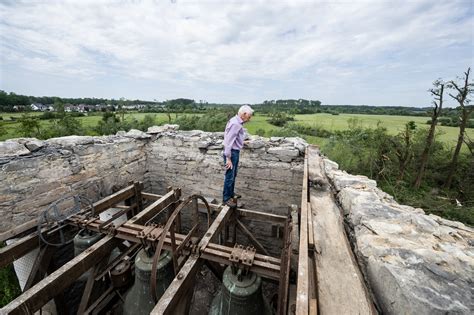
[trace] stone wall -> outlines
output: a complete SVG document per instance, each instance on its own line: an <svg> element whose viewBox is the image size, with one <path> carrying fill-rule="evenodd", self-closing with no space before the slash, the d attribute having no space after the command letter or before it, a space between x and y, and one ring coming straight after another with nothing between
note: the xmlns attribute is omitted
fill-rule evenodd
<svg viewBox="0 0 474 315"><path fill-rule="evenodd" d="M183 195L198 194L214 198L219 202L222 200L222 192L225 173L222 154L223 146L223 134L198 131L172 131L159 134L156 139L150 143L147 161L147 172L144 180L150 184L152 191L159 193L164 193L167 186L182 187ZM258 137L250 138L241 153L235 190L243 196L242 202L246 208L286 215L289 204L299 204L302 185L303 156L306 143L300 139L294 138L272 138L268 140Z"/></svg>
<svg viewBox="0 0 474 315"><path fill-rule="evenodd" d="M94 137L71 136L40 141L36 139L16 139L0 142L0 214L5 220L0 221L0 233L35 218L54 201L67 196L78 195L86 196L95 201L110 194L115 190L123 187L133 180L144 181L146 191L164 194L167 186L181 187L185 196L196 193L221 201L224 172L221 154L223 137L223 133L215 133L175 131L173 126L154 128L147 134L134 130L127 133L121 132L114 136ZM301 139L291 138L286 139L274 138L267 140L257 137L249 140L241 155L241 159L236 190L244 196L246 207L274 213L285 214L290 203L298 204L302 181L302 156L306 145Z"/></svg>
<svg viewBox="0 0 474 315"><path fill-rule="evenodd" d="M332 182L344 214L353 249L379 307L384 314L471 314L474 307L473 291L474 279L474 230L461 223L443 219L434 215L426 215L423 210L399 204L389 195L376 188L376 182L363 176L354 176L339 170L337 164L326 159L325 166L327 175Z"/></svg>
<svg viewBox="0 0 474 315"><path fill-rule="evenodd" d="M34 139L17 139L0 142L0 217L0 233L25 222L34 219L53 202L64 197L76 195L85 196L94 201L111 194L115 188L120 188L127 185L130 181L143 179L145 171L146 161L145 146L147 140L134 138L132 133L126 136L82 137L74 136L50 139L46 141L41 141Z"/></svg>

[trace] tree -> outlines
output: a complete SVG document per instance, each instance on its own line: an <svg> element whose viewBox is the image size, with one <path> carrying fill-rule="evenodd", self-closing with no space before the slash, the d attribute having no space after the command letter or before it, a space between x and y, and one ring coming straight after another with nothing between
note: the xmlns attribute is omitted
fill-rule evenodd
<svg viewBox="0 0 474 315"><path fill-rule="evenodd" d="M397 182L402 181L404 177L407 168L414 155L412 150L413 140L414 133L416 129L416 125L414 121L410 121L405 125L405 129L395 137L392 143L395 148L395 154L398 160L398 171Z"/></svg>
<svg viewBox="0 0 474 315"><path fill-rule="evenodd" d="M420 187L423 176L424 176L425 168L427 164L431 147L434 139L435 131L439 116L442 110L443 102L443 96L444 92L445 84L441 79L439 79L433 82L433 88L429 90L434 97L435 98L433 102L434 107L432 111L431 118L431 123L428 135L427 134L426 143L424 149L420 158L420 163L414 186L417 190Z"/></svg>
<svg viewBox="0 0 474 315"><path fill-rule="evenodd" d="M461 147L464 141L465 129L467 124L469 120L469 117L474 109L474 106L468 106L469 102L470 102L469 95L473 93L474 82L469 82L470 66L464 74L464 79L461 84L457 83L452 80L447 83L447 88L453 89L458 93L455 95L449 93L450 96L457 101L459 105L460 117L459 131L458 140L452 158L449 168L449 171L447 179L445 183L445 188L451 188L452 180L457 168L457 163Z"/></svg>

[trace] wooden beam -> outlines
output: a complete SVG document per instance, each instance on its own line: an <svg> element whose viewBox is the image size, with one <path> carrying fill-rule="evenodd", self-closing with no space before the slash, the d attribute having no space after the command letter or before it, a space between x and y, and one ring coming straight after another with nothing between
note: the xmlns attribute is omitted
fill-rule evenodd
<svg viewBox="0 0 474 315"><path fill-rule="evenodd" d="M2 242L6 240L11 238L15 238L18 235L36 227L38 223L38 219L34 219L24 223L14 228L4 232L0 233L0 242Z"/></svg>
<svg viewBox="0 0 474 315"><path fill-rule="evenodd" d="M39 243L37 231L33 233L18 240L6 247L0 248L0 268L2 268L22 257L29 252L37 247L38 247Z"/></svg>
<svg viewBox="0 0 474 315"><path fill-rule="evenodd" d="M307 209L308 200L308 147L305 153L303 181L301 207L300 235L298 268L297 287L297 293L296 314L308 314L309 310L309 304L308 261L308 207Z"/></svg>
<svg viewBox="0 0 474 315"><path fill-rule="evenodd" d="M285 228L283 245L282 254L282 261L280 273L279 286L277 314L280 315L286 315L288 306L289 284L290 264L290 260L292 253L291 244L292 228L291 215L285 224Z"/></svg>
<svg viewBox="0 0 474 315"><path fill-rule="evenodd" d="M94 266L97 262L105 258L116 245L117 241L113 236L106 236L77 256L50 275L32 287L7 305L2 310L2 314L28 314L33 313L39 309L52 298L65 289L87 270Z"/></svg>
<svg viewBox="0 0 474 315"><path fill-rule="evenodd" d="M186 262L174 279L154 308L151 313L155 315L162 314L170 314L175 308L177 304L192 285L196 273L202 265L203 260L196 256L192 255ZM216 218L204 236L199 243L198 247L201 251L206 248L212 238L219 233L223 226L223 222L227 221L227 220L232 213L232 209L227 206L225 206Z"/></svg>

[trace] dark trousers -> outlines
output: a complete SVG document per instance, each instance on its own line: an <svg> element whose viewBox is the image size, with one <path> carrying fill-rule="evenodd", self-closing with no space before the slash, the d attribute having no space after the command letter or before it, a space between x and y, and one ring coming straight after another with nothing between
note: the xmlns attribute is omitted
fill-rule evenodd
<svg viewBox="0 0 474 315"><path fill-rule="evenodd" d="M232 149L231 152L232 169L227 169L225 175L224 187L223 192L223 200L224 204L226 202L234 196L234 191L235 181L237 174L239 159L239 155L240 151ZM224 156L224 166L226 162L226 156Z"/></svg>

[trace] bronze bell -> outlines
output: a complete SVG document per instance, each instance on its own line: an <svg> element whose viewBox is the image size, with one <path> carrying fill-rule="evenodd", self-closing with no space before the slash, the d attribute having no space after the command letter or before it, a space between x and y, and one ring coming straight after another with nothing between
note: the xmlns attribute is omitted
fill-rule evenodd
<svg viewBox="0 0 474 315"><path fill-rule="evenodd" d="M145 250L141 249L138 253L135 259L135 280L133 286L127 291L123 308L123 314L128 315L148 315L154 307L155 303L150 291L150 282L153 260L153 256L148 256ZM160 256L157 267L157 293L159 297L165 292L167 288L174 278L174 275L171 252L165 251Z"/></svg>
<svg viewBox="0 0 474 315"><path fill-rule="evenodd" d="M229 265L224 272L222 282L224 282L220 291L213 300L209 313L211 315L249 315L253 314L260 315L268 315L272 314L270 306L263 296L262 291L262 281L259 275L252 272L248 272L244 274L243 270L239 269L232 271L232 269Z"/></svg>

